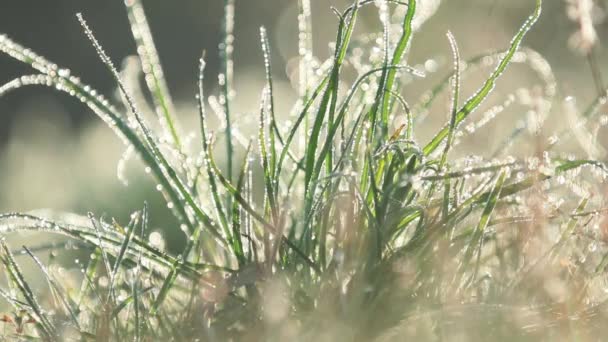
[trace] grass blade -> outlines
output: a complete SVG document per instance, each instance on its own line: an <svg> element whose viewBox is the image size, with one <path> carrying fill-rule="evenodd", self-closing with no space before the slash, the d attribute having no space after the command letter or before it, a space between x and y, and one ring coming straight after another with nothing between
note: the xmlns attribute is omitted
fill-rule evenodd
<svg viewBox="0 0 608 342"><path fill-rule="evenodd" d="M496 68L478 91L470 98L466 102L461 109L457 112L455 124L458 125L484 101L491 92L495 86L496 82L504 72L509 64L514 55L517 51L524 37L536 22L540 16L542 7L542 0L536 0L536 6L532 15L526 20L513 39L507 51ZM424 148L424 154L428 156L435 151L447 136L449 131L449 127L444 127Z"/></svg>

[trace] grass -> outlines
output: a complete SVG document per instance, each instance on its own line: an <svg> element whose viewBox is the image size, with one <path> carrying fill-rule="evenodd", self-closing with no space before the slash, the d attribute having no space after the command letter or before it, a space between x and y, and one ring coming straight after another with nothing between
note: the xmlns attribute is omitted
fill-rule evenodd
<svg viewBox="0 0 608 342"><path fill-rule="evenodd" d="M140 0L127 1L127 10L149 94L154 102L154 114L142 110L81 14L77 18L106 70L114 76L124 103L114 104L64 69L4 36L0 36L0 51L36 70L0 87L0 95L31 85L51 86L76 98L98 115L139 157L156 181L179 224L173 230L188 237L183 252L173 256L156 247L150 235L147 204L133 214L127 225L95 216L8 213L0 216L2 236L29 230L62 234L85 246L91 252L76 287L49 270L29 247L22 247L48 281L48 290L36 294L4 239L0 251L6 282L0 294L15 312L4 317L6 337L29 340L308 340L401 340L409 338L428 340L539 340L591 340L605 334L605 292L606 241L600 230L605 219L604 198L585 189L604 185L608 170L602 161L587 157L580 159L554 151L554 144L572 141L570 131L559 132L544 144L546 132L537 127L506 129L494 157L452 157L461 142L506 109L512 100L486 110L480 119L473 118L512 63L527 63L546 86L541 100L551 103L555 97L555 79L541 55L521 45L541 14L542 0L531 1L531 12L504 50L462 61L455 36L448 32L446 44L452 47L454 70L415 104L403 89L402 76L424 77L424 73L407 64L408 51L414 48L416 1L361 1L341 11L334 9L338 23L334 54L326 61L315 61L311 49L310 0L300 0L300 81L293 123L281 122L275 106L271 48L265 28L260 29L266 81L260 100L258 135L247 142L237 139L232 114L232 53L234 0L225 0L224 41L221 47L220 108L225 120L216 133L207 126L206 97L203 87L205 63L201 57L197 98L200 122L200 140L196 147L185 142ZM383 56L378 60L353 55L358 14L376 8L384 22L384 32L373 34ZM434 100L449 87L451 91L446 123L428 142L417 138L417 132ZM475 93L461 102L463 75L490 63L495 66ZM524 140L528 130L536 142L536 154L520 159L508 156L508 148ZM590 122L599 113L605 90L580 117ZM222 164L215 159L217 136L224 135ZM392 35L390 22L399 23L400 35ZM345 74L354 70L359 77L352 83Z"/></svg>

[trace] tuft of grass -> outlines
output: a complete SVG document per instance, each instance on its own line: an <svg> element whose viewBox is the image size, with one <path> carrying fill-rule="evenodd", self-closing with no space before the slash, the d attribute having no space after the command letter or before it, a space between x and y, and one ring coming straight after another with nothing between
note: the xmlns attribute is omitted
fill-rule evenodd
<svg viewBox="0 0 608 342"><path fill-rule="evenodd" d="M146 82L160 129L155 131L140 106L81 14L77 14L85 35L116 82L125 103L115 105L72 74L5 36L0 36L0 51L36 70L0 87L0 95L31 85L50 86L77 99L99 116L149 168L178 224L172 230L187 237L183 252L173 256L158 248L148 229L148 205L135 212L126 227L100 217L35 213L8 213L0 216L1 236L27 231L61 234L89 248L91 253L77 288L68 288L67 281L43 264L32 249L24 248L46 278L50 294L37 294L27 281L7 243L2 239L0 256L8 282L0 294L15 310L14 318L5 316L5 323L14 322L13 338L51 340L309 340L317 337L326 340L450 340L456 336L465 340L529 340L602 336L607 312L601 294L608 254L596 228L605 220L604 197L591 195L590 187L605 183L608 171L602 161L565 156L553 151L557 141L544 145L543 131L537 126L502 130L505 135L493 157L454 157L461 141L479 130L515 100L487 109L480 118L463 127L481 109L511 63L527 63L545 86L540 100L551 103L555 97L555 78L542 55L520 45L541 14L542 0L536 0L530 15L503 50L466 60L461 57L455 37L448 32L448 42L453 52L454 69L421 99L412 99L406 85L425 75L409 65L408 52L414 48L416 1L358 1L342 11L334 9L338 20L334 54L326 61L317 61L312 52L310 0L299 0L300 97L293 107L294 123L284 120L276 110L270 45L265 28L260 28L266 84L261 93L257 138L243 144L237 137L238 123L233 121L232 52L235 0L225 0L219 83L223 125L214 132L207 126L204 53L200 61L197 95L201 140L193 147L187 143L170 95L140 0L130 0L126 6ZM428 142L417 139L417 126L424 122L433 101L451 85L450 108L446 113L447 121ZM373 11L376 3L384 30L361 40L355 34L360 11ZM490 64L495 66L475 93L461 104L463 74ZM523 158L510 157L505 151L531 134L539 153ZM373 48L377 43L384 56L380 59L353 53L353 47ZM225 165L214 160L217 135L224 135ZM602 94L580 117L591 121L605 99ZM394 39L390 29L396 25L402 31ZM535 112L540 126L546 112ZM347 72L356 73L356 81L348 82ZM566 131L553 139L569 140Z"/></svg>

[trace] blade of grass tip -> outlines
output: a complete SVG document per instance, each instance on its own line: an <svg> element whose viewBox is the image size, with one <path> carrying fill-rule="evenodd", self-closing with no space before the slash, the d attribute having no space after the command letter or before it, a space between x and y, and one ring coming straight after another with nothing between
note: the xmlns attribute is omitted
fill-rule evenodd
<svg viewBox="0 0 608 342"><path fill-rule="evenodd" d="M132 215L131 220L127 228L125 233L125 237L121 246L118 254L116 257L115 262L110 274L109 283L109 290L112 294L114 291L114 284L120 267L124 257L130 245L133 235L138 224L140 219L140 213L137 212ZM115 294L111 295L115 297ZM147 204L144 205L147 206Z"/></svg>
<svg viewBox="0 0 608 342"><path fill-rule="evenodd" d="M216 177L213 169L209 166L208 157L209 144L206 123L206 111L204 103L205 96L204 93L204 72L206 64L204 58L204 52L200 60L199 67L197 102L199 112L199 116L201 135L201 139L204 161L203 161L212 195L215 207L216 214L227 238L230 240L230 234L228 220L224 209L224 205L221 200L220 195L217 188ZM201 233L197 232L193 235L197 236ZM200 225L197 230L201 229ZM227 174L230 178L230 173Z"/></svg>
<svg viewBox="0 0 608 342"><path fill-rule="evenodd" d="M286 143L280 131L276 118L276 114L274 100L274 88L272 76L272 68L269 42L266 29L262 26L260 29L260 36L264 60L266 83L269 95L268 107L270 114L269 132L270 150L270 164L275 182L275 188L278 188L278 177L275 176L278 172L276 145L276 139L283 147L283 153L287 155L297 164L299 168L302 168L296 157L290 152L289 147L290 142Z"/></svg>
<svg viewBox="0 0 608 342"><path fill-rule="evenodd" d="M153 99L159 120L167 136L171 137L174 145L179 152L182 148L175 118L171 114L174 110L173 102L166 82L158 54L144 10L140 0L130 0L125 2L132 33L136 44L139 57L145 77L144 80Z"/></svg>
<svg viewBox="0 0 608 342"><path fill-rule="evenodd" d="M452 100L448 130L447 140L442 154L440 160L437 172L439 173L443 172L447 159L449 151L452 145L456 128L456 120L458 108L458 103L460 91L460 54L456 40L452 33L448 30L447 35L453 55L454 70L452 80ZM427 206L435 190L436 183L432 180L427 196Z"/></svg>
<svg viewBox="0 0 608 342"><path fill-rule="evenodd" d="M158 147L152 134L140 114L130 94L125 87L114 65L101 46L86 22L81 13L77 13L77 17L84 30L87 37L97 52L102 61L115 78L121 92L127 100L129 107L144 135L144 137L152 154L162 166L187 204L194 212L197 218L203 223L222 246L226 246L227 242L221 235L217 229L213 221L194 200L172 166L168 162ZM172 205L182 206L181 200L176 203Z"/></svg>
<svg viewBox="0 0 608 342"><path fill-rule="evenodd" d="M299 66L299 94L303 102L308 101L310 83L313 77L314 77L311 63L313 59L313 49L311 11L311 4L310 0L298 0L298 27L299 31L298 38Z"/></svg>
<svg viewBox="0 0 608 342"><path fill-rule="evenodd" d="M313 174L316 151L321 132L322 125L325 120L325 116L332 96L337 85L341 66L343 62L355 24L359 7L359 1L357 0L353 8L348 26L343 34L345 27L345 19L340 17L336 42L336 52L334 56L334 62L331 71L330 79L326 87L314 120L312 131L310 135L306 150L305 173L305 177L304 190L307 195L309 192L309 186L311 182Z"/></svg>
<svg viewBox="0 0 608 342"><path fill-rule="evenodd" d="M497 81L504 72L518 49L524 37L536 22L540 16L542 7L542 0L536 0L536 5L533 13L523 24L511 42L510 47L504 55L496 68L490 75L481 88L470 98L466 102L456 115L456 125L458 125L484 101L494 88ZM448 135L449 127L443 127L424 148L424 154L428 156L436 150L442 142Z"/></svg>
<svg viewBox="0 0 608 342"><path fill-rule="evenodd" d="M276 187L278 180L274 176L276 175L277 157L275 138L275 134L280 135L275 114L274 93L269 42L265 27L260 27L260 37L262 45L262 49L264 58L264 63L266 80L267 98L267 107L270 115L269 132L270 154L269 163L270 173L271 177L275 179L275 183L272 187Z"/></svg>
<svg viewBox="0 0 608 342"><path fill-rule="evenodd" d="M355 25L360 5L359 0L356 0L351 8L352 8L352 12L347 29L342 37L336 41L336 56L337 56L333 70L333 84L330 96L330 103L328 113L328 126L338 126L342 127L339 122L334 122L336 113L336 108L338 100L339 88L340 84L339 79L340 69L346 56ZM325 154L326 171L328 175L332 172L333 164L333 137L325 140L331 145ZM341 22L348 15L346 14L340 18ZM314 183L317 180L313 180Z"/></svg>
<svg viewBox="0 0 608 342"><path fill-rule="evenodd" d="M608 168L603 162L595 160L578 160L568 161L563 161L556 169L556 172L560 173L575 169L584 166L592 166L597 168L601 170L605 173L608 172Z"/></svg>
<svg viewBox="0 0 608 342"><path fill-rule="evenodd" d="M474 253L477 253L477 262L472 276L469 282L473 282L476 277L479 267L479 260L483 246L483 235L490 220L492 214L495 208L504 184L506 177L506 172L502 171L497 180L494 184L484 208L480 219L478 223L473 236L464 253L460 266L460 272L464 273Z"/></svg>
<svg viewBox="0 0 608 342"><path fill-rule="evenodd" d="M413 31L412 25L414 16L416 12L416 0L409 0L407 10L402 27L403 32L395 48L391 62L392 65L396 65L400 64L404 54L410 43ZM383 136L387 136L388 130L389 108L390 96L388 96L384 93L382 97L381 117ZM392 92L397 73L396 75L397 70L392 69L387 71L386 78L386 83L379 85L382 87L382 91L385 92L385 89ZM372 122L371 137L375 133L373 129L375 122ZM373 113L372 121L376 119L376 115Z"/></svg>
<svg viewBox="0 0 608 342"><path fill-rule="evenodd" d="M414 112L419 113L423 113L427 112L434 100L438 98L439 94L449 86L451 85L454 74L452 72L447 74L444 78L428 91L421 96L419 102L414 107ZM461 73L471 72L484 65L484 61L490 58L494 59L501 55L504 51L492 51L492 52L480 54L465 60L461 67ZM426 115L422 115L416 118L416 122L420 122Z"/></svg>
<svg viewBox="0 0 608 342"><path fill-rule="evenodd" d="M59 298L62 304L68 313L74 326L80 331L81 329L79 322L77 312L76 314L77 308L72 307L74 304L66 292L51 276L47 269L42 263L39 258L34 255L32 251L25 246L21 246L25 251L32 259L38 267L41 270L50 286Z"/></svg>
<svg viewBox="0 0 608 342"><path fill-rule="evenodd" d="M218 76L221 88L220 101L223 105L225 118L226 127L225 136L226 134L227 170L227 177L232 182L233 166L233 158L232 127L230 107L230 103L232 98L233 64L234 18L234 0L224 0L224 17L222 22L223 30L223 40L219 48L220 52L221 72Z"/></svg>
<svg viewBox="0 0 608 342"><path fill-rule="evenodd" d="M453 90L452 97L451 114L449 124L448 135L445 147L441 159L439 167L439 172L442 172L447 160L448 153L453 141L456 125L456 119L458 107L458 103L460 92L460 79L461 59L460 54L456 40L452 33L448 30L447 35L453 53L454 71L454 75L452 81L452 86Z"/></svg>
<svg viewBox="0 0 608 342"><path fill-rule="evenodd" d="M37 299L23 275L3 237L0 240L1 255L0 258L5 267L9 277L16 285L35 315L37 329L39 330L44 340L48 341L55 340L57 336L55 328L44 312L45 311L41 308Z"/></svg>

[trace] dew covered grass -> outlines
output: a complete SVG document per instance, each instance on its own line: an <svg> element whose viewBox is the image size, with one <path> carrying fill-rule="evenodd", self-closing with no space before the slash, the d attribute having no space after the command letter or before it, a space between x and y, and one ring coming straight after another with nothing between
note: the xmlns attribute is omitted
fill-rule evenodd
<svg viewBox="0 0 608 342"><path fill-rule="evenodd" d="M348 8L334 9L337 27L331 57L322 61L313 52L311 0L298 0L298 32L297 98L286 121L278 109L270 42L266 28L260 27L261 68L265 73L265 85L259 92L256 135L246 136L233 109L235 99L233 61L235 0L224 0L223 41L218 51L201 52L196 95L199 125L185 128L173 102L140 0L127 0L126 7L144 81L140 84L137 74L118 70L82 14L76 16L102 67L114 77L122 101L112 101L76 76L5 35L0 35L0 53L30 66L33 72L0 86L0 96L30 86L51 87L76 99L108 125L127 150L118 165L119 177L125 184L124 168L127 160L138 157L179 224L166 230L186 236L182 252L173 254L163 248L163 236L150 230L149 207L143 202L127 223L93 213L84 216L51 211L14 212L0 215L2 280L0 295L13 310L3 317L3 337L18 340L142 341L309 340L383 341L600 340L606 333L608 286L608 225L605 193L608 171L598 133L606 123L606 91L593 52L594 36L588 32L584 0L568 2L579 11L571 19L583 23L572 44L588 58L596 99L581 112L561 93L550 65L541 54L523 44L542 13L542 0L529 0L529 15L501 50L465 57L459 52L459 41L476 37L457 37L448 31L444 43L451 49L452 67L441 81L425 90L420 98L409 95L403 86L423 80L433 65L414 65L408 58L421 27L419 12L428 1L356 0ZM4 238L26 232L60 234L85 253L78 276L66 277L59 263L46 264L39 257L50 249L44 246L13 246ZM535 88L516 88L488 107L485 102L513 64L523 64L536 80ZM501 128L481 154L469 153L467 139L486 131L488 124L511 111L525 119ZM208 95L204 90L205 60L209 53L220 53L219 94ZM356 23L362 10L378 16L383 30L359 34ZM45 279L44 290L32 285L19 263L27 259ZM551 131L545 123L554 115L578 123L565 130ZM472 72L484 73L484 80L469 93ZM420 137L419 126L433 126L431 139ZM563 146L580 145L584 153L566 153ZM218 127L209 126L209 111L221 119ZM447 94L447 106L432 106Z"/></svg>

